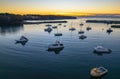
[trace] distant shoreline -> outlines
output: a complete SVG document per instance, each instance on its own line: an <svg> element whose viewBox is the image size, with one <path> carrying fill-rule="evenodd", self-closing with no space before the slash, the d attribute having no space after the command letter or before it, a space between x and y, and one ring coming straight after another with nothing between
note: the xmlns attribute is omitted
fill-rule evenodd
<svg viewBox="0 0 120 79"><path fill-rule="evenodd" d="M112 24L120 24L120 21L116 21L106 20L86 20L86 23L99 23Z"/></svg>
<svg viewBox="0 0 120 79"><path fill-rule="evenodd" d="M35 24L48 23L67 23L67 21L56 21L42 22L23 22L26 20L57 20L70 19L78 19L76 17L70 16L63 16L49 15L18 15L6 13L0 13L0 24L1 26L12 25L16 25L29 24Z"/></svg>

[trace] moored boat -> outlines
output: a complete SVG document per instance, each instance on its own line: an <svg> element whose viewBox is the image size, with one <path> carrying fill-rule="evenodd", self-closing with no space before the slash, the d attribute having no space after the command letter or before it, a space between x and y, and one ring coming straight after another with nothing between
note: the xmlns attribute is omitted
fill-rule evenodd
<svg viewBox="0 0 120 79"><path fill-rule="evenodd" d="M80 26L83 26L85 24L81 23Z"/></svg>
<svg viewBox="0 0 120 79"><path fill-rule="evenodd" d="M56 33L53 35L58 36L62 36L62 33Z"/></svg>
<svg viewBox="0 0 120 79"><path fill-rule="evenodd" d="M96 67L92 69L91 68L90 75L93 77L100 77L108 73L108 70L106 68L102 67Z"/></svg>
<svg viewBox="0 0 120 79"><path fill-rule="evenodd" d="M87 31L91 30L91 27L87 27L86 30L89 30Z"/></svg>
<svg viewBox="0 0 120 79"><path fill-rule="evenodd" d="M110 28L106 31L109 33L113 32L114 31Z"/></svg>
<svg viewBox="0 0 120 79"><path fill-rule="evenodd" d="M74 28L72 26L69 30L73 31L77 29Z"/></svg>
<svg viewBox="0 0 120 79"><path fill-rule="evenodd" d="M48 50L51 50L60 49L64 48L64 45L58 41L55 42L55 43L48 46Z"/></svg>
<svg viewBox="0 0 120 79"><path fill-rule="evenodd" d="M94 48L94 52L103 53L110 53L111 51L111 49L106 48L102 46L97 46Z"/></svg>
<svg viewBox="0 0 120 79"><path fill-rule="evenodd" d="M78 39L84 39L88 37L84 35L82 35L78 37L80 38Z"/></svg>
<svg viewBox="0 0 120 79"><path fill-rule="evenodd" d="M50 32L53 30L51 29L53 28L49 27L43 30Z"/></svg>
<svg viewBox="0 0 120 79"><path fill-rule="evenodd" d="M27 42L28 40L25 36L21 36L19 40L14 40L18 43L19 41L20 43L23 42Z"/></svg>
<svg viewBox="0 0 120 79"><path fill-rule="evenodd" d="M85 32L81 30L77 33L79 34L83 34Z"/></svg>

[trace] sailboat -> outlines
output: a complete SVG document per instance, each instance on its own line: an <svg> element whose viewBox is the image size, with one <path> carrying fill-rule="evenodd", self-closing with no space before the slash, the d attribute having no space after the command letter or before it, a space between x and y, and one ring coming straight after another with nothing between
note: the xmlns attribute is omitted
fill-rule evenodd
<svg viewBox="0 0 120 79"><path fill-rule="evenodd" d="M48 24L44 26L46 26L49 27L53 25Z"/></svg>
<svg viewBox="0 0 120 79"><path fill-rule="evenodd" d="M60 41L57 40L57 42L56 40L54 44L50 44L48 47L49 50L52 49L50 50L55 49L59 49L64 48L64 46L61 42L60 44Z"/></svg>
<svg viewBox="0 0 120 79"><path fill-rule="evenodd" d="M83 26L85 24L81 23L80 22L80 26Z"/></svg>
<svg viewBox="0 0 120 79"><path fill-rule="evenodd" d="M17 42L27 42L28 40L29 39L24 36L21 36L19 40L14 40Z"/></svg>
<svg viewBox="0 0 120 79"><path fill-rule="evenodd" d="M82 39L82 40L88 37L84 35L82 35L78 37L80 38L78 39Z"/></svg>
<svg viewBox="0 0 120 79"><path fill-rule="evenodd" d="M16 41L15 44L22 44L23 46L29 41L27 37L23 36L21 36L20 39L16 40L14 41Z"/></svg>
<svg viewBox="0 0 120 79"><path fill-rule="evenodd" d="M72 26L72 22L71 24L71 28L68 29L71 31L77 30L73 27Z"/></svg>
<svg viewBox="0 0 120 79"><path fill-rule="evenodd" d="M92 28L88 26L86 29L88 31L92 29Z"/></svg>
<svg viewBox="0 0 120 79"><path fill-rule="evenodd" d="M52 30L52 29L49 25L48 27L43 30L46 31L50 33Z"/></svg>
<svg viewBox="0 0 120 79"><path fill-rule="evenodd" d="M108 53L112 52L112 50L108 48L106 48L102 46L98 46L94 47L94 52L99 53Z"/></svg>
<svg viewBox="0 0 120 79"><path fill-rule="evenodd" d="M83 32L82 28L81 26L80 31L78 31L78 34L84 34L84 30Z"/></svg>
<svg viewBox="0 0 120 79"><path fill-rule="evenodd" d="M57 26L52 26L53 29L57 29Z"/></svg>
<svg viewBox="0 0 120 79"><path fill-rule="evenodd" d="M107 30L108 33L110 33L114 31L110 28L108 29Z"/></svg>
<svg viewBox="0 0 120 79"><path fill-rule="evenodd" d="M114 31L110 28L105 31L109 34ZM110 25L108 24L107 24L108 26Z"/></svg>
<svg viewBox="0 0 120 79"><path fill-rule="evenodd" d="M82 23L82 18L81 21L80 26L81 26L85 25Z"/></svg>
<svg viewBox="0 0 120 79"><path fill-rule="evenodd" d="M62 33L58 33L58 27L57 29L57 33L53 34L56 36L62 36Z"/></svg>
<svg viewBox="0 0 120 79"><path fill-rule="evenodd" d="M59 54L61 50L62 51L64 49L64 45L59 41L59 36L57 36L57 41L56 39L55 43L49 45L48 47L48 51L55 52L55 54Z"/></svg>

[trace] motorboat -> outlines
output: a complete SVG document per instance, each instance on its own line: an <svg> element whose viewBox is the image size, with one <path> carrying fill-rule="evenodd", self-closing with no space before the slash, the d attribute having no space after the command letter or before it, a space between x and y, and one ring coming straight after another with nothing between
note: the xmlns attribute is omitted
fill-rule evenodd
<svg viewBox="0 0 120 79"><path fill-rule="evenodd" d="M108 53L104 52L92 52L95 54L99 56L103 56L105 54L110 54L112 52L106 52Z"/></svg>
<svg viewBox="0 0 120 79"><path fill-rule="evenodd" d="M58 36L62 36L62 33L56 33L53 35Z"/></svg>
<svg viewBox="0 0 120 79"><path fill-rule="evenodd" d="M53 28L49 27L44 30L50 32L53 30L51 29Z"/></svg>
<svg viewBox="0 0 120 79"><path fill-rule="evenodd" d="M83 26L85 24L81 23L80 26Z"/></svg>
<svg viewBox="0 0 120 79"><path fill-rule="evenodd" d="M48 50L51 50L62 49L64 48L64 45L58 41L55 42L55 43L48 46Z"/></svg>
<svg viewBox="0 0 120 79"><path fill-rule="evenodd" d="M110 28L106 31L109 33L113 32L114 31Z"/></svg>
<svg viewBox="0 0 120 79"><path fill-rule="evenodd" d="M78 37L80 38L78 39L84 39L88 37L84 35L82 35Z"/></svg>
<svg viewBox="0 0 120 79"><path fill-rule="evenodd" d="M97 46L94 48L94 52L101 53L110 53L111 51L111 50L102 46Z"/></svg>
<svg viewBox="0 0 120 79"><path fill-rule="evenodd" d="M100 77L108 73L108 70L106 68L102 67L96 67L92 69L91 68L90 75L93 77Z"/></svg>
<svg viewBox="0 0 120 79"><path fill-rule="evenodd" d="M66 25L63 26L66 27Z"/></svg>
<svg viewBox="0 0 120 79"><path fill-rule="evenodd" d="M18 43L27 42L28 40L25 36L21 36L19 40L14 40Z"/></svg>
<svg viewBox="0 0 120 79"><path fill-rule="evenodd" d="M53 25L48 24L44 26L46 26L49 27Z"/></svg>
<svg viewBox="0 0 120 79"><path fill-rule="evenodd" d="M77 30L73 27L72 28L73 24L73 22L71 22L71 27L68 29L71 31Z"/></svg>
<svg viewBox="0 0 120 79"><path fill-rule="evenodd" d="M77 29L74 28L72 26L69 30L73 31Z"/></svg>
<svg viewBox="0 0 120 79"><path fill-rule="evenodd" d="M61 25L63 24L59 24L57 25Z"/></svg>
<svg viewBox="0 0 120 79"><path fill-rule="evenodd" d="M87 31L91 30L91 27L87 27L86 30L89 30Z"/></svg>
<svg viewBox="0 0 120 79"><path fill-rule="evenodd" d="M51 27L54 29L55 29L58 27L56 26Z"/></svg>
<svg viewBox="0 0 120 79"><path fill-rule="evenodd" d="M81 27L79 32L78 30L78 34L83 34L85 32L81 29L83 28ZM82 26L83 26L83 23L79 24Z"/></svg>
<svg viewBox="0 0 120 79"><path fill-rule="evenodd" d="M77 33L82 34L85 32L81 30Z"/></svg>
<svg viewBox="0 0 120 79"><path fill-rule="evenodd" d="M64 48L65 47L61 48L51 49L50 48L46 51L50 52L54 52L56 54L60 54L60 53Z"/></svg>

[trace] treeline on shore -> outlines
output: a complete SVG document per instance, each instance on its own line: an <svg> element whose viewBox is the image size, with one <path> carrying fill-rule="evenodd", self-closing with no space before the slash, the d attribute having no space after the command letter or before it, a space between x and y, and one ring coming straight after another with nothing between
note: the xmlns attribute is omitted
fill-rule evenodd
<svg viewBox="0 0 120 79"><path fill-rule="evenodd" d="M5 13L0 13L0 23L1 27L3 25L20 25L24 23L24 20L54 20L67 19L76 19L76 17L68 16L64 16L50 15L29 15L31 14L25 15L20 15Z"/></svg>
<svg viewBox="0 0 120 79"><path fill-rule="evenodd" d="M0 24L1 26L12 25L21 25L23 21L23 17L20 15L11 14L5 13L1 13L0 16Z"/></svg>

